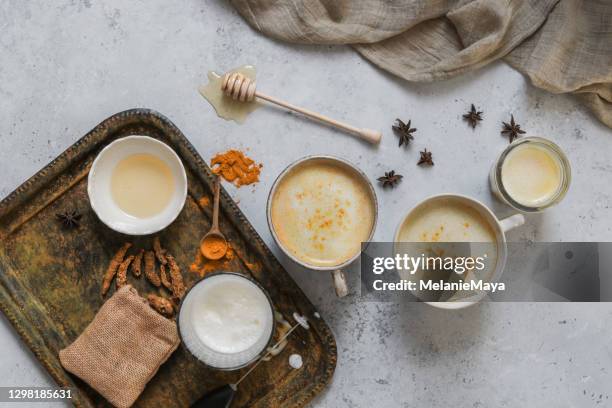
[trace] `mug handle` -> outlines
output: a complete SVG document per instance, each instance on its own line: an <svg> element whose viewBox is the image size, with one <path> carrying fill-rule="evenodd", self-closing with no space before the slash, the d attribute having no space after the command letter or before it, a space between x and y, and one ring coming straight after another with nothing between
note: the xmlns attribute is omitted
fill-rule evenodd
<svg viewBox="0 0 612 408"><path fill-rule="evenodd" d="M524 224L525 222L525 218L522 214L518 213L506 218L499 221L501 226L501 228L504 233L509 231L510 230L520 226Z"/></svg>
<svg viewBox="0 0 612 408"><path fill-rule="evenodd" d="M348 288L345 275L343 271L339 269L331 271L331 273L336 294L340 298L348 295Z"/></svg>

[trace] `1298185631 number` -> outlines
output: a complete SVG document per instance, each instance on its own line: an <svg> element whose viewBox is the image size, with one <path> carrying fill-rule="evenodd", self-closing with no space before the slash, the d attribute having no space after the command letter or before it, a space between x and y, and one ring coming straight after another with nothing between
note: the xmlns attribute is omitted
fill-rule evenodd
<svg viewBox="0 0 612 408"><path fill-rule="evenodd" d="M72 390L68 388L56 388L34 387L0 387L0 402L39 401L55 401L68 400L72 399Z"/></svg>

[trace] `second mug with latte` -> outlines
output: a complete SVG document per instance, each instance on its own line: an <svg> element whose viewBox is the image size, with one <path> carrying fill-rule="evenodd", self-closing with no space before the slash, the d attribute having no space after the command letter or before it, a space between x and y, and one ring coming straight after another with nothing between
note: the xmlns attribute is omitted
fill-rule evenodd
<svg viewBox="0 0 612 408"><path fill-rule="evenodd" d="M423 200L409 211L399 224L395 236L395 253L411 253L414 257L423 253L441 257L475 257L483 254L487 259L486 268L476 274L474 270L466 271L459 275L453 272L442 279L469 281L472 278L494 283L498 281L505 266L507 254L506 232L523 224L526 220L522 214L515 214L500 221L487 206L478 200L458 194L439 194ZM436 293L436 300L432 300L432 291L414 291L417 297L433 306L446 309L459 309L475 303L484 297L484 292ZM439 271L426 270L409 276L400 272L400 277L407 280L434 279L440 278Z"/></svg>

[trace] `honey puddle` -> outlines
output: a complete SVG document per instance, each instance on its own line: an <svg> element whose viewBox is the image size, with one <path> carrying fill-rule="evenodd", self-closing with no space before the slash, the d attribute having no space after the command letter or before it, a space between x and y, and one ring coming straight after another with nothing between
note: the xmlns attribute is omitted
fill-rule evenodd
<svg viewBox="0 0 612 408"><path fill-rule="evenodd" d="M208 71L208 84L199 87L199 92L213 107L219 117L228 120L232 120L238 123L242 124L248 115L261 105L257 101L249 102L242 102L234 100L230 97L224 94L221 89L222 76L213 71ZM228 73L238 72L254 81L256 78L256 67L249 65L242 66L228 71Z"/></svg>

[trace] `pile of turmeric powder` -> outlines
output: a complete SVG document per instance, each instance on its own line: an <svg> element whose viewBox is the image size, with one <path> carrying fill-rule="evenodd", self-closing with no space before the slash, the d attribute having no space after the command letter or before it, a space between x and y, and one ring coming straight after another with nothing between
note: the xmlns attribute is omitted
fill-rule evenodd
<svg viewBox="0 0 612 408"><path fill-rule="evenodd" d="M258 182L262 164L256 164L252 159L248 157L242 152L238 150L228 150L227 152L218 154L211 159L211 166L214 173L223 177L226 181L234 183L238 187Z"/></svg>
<svg viewBox="0 0 612 408"><path fill-rule="evenodd" d="M196 253L194 262L190 266L190 271L199 275L199 277L203 277L210 273L220 271L231 270L231 262L235 256L234 250L228 242L227 249L224 256L217 260L210 260L205 258L199 248Z"/></svg>

